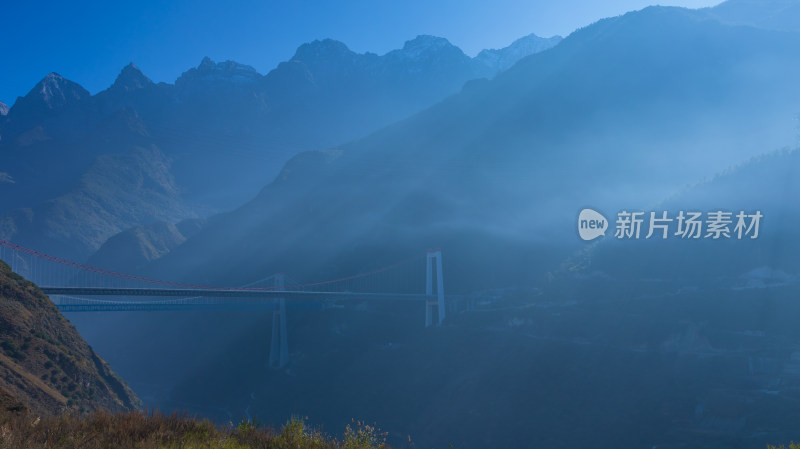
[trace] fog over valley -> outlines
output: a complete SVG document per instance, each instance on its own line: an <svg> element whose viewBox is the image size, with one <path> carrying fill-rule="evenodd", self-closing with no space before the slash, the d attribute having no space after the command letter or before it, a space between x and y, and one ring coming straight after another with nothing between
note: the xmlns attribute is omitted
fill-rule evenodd
<svg viewBox="0 0 800 449"><path fill-rule="evenodd" d="M711 7L650 6L591 22L562 37L527 34L503 47L468 53L441 36L420 35L383 54L354 51L344 42L326 37L300 44L293 56L263 74L243 61L203 59L172 82L154 82L134 62L122 68L113 84L95 94L57 72L46 74L27 94L0 106L0 249L3 308L0 314L0 405L46 416L101 410L178 410L210 420L210 429L247 447L261 437L277 442L300 424L303 441L321 433L353 444L355 427L369 435L368 447L443 447L775 448L800 440L800 334L798 330L800 160L800 0L729 0ZM641 216L640 233L627 226Z"/></svg>

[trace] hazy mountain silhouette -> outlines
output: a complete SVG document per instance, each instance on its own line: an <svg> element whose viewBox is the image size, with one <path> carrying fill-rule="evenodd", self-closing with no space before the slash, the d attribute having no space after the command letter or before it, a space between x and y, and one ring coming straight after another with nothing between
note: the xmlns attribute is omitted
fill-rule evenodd
<svg viewBox="0 0 800 449"><path fill-rule="evenodd" d="M367 308L366 313L294 314L290 322L296 360L289 376L264 370L268 316L249 313L170 315L121 318L112 325L125 339L98 342L110 354L124 346L126 357L111 361L135 385L179 385L163 403L196 404L206 412L285 409L310 410L334 423L358 412L391 424L392 430L411 433L422 446L443 446L450 429L459 429L460 445L477 447L489 427L494 445L515 447L532 440L578 447L598 438L612 447L648 447L666 442L693 441L700 447L709 431L730 439L749 434L763 447L765 437L757 423L740 424L725 411L742 404L740 390L746 370L718 370L719 363L746 367L751 353L756 343L729 334L714 340L698 322L713 322L713 309L692 310L692 296L676 311L669 300L620 310L611 299L626 298L624 289L572 297L568 288L546 304L532 303L532 288L547 287L547 272L557 270L568 255L587 246L575 235L575 214L586 205L605 210L649 207L682 187L748 158L795 141L794 118L800 103L798 35L723 23L700 11L655 7L600 21L575 32L550 50L530 56L490 80L471 81L457 94L421 112L363 138L327 150L304 152L291 159L272 183L240 209L214 217L196 234L145 268L147 275L222 285L242 285L281 271L301 282L327 279L377 268L437 246L444 250L446 291L466 293L499 286L519 293L525 312L456 315L459 325L422 334L421 311L410 307ZM399 407L384 413L361 398L375 397ZM137 364L137 358L172 368L159 374ZM139 348L141 339L171 342L169 347ZM619 435L617 418L643 432ZM665 388L667 378L693 379L690 385ZM352 408L334 415L327 403L352 403ZM743 318L734 329L744 334L752 322ZM570 395L576 385L591 385L584 395ZM79 324L80 328L103 334L96 323ZM193 346L214 348L197 354L180 349ZM608 421L589 418L606 415L610 403L616 406ZM471 415L447 413L448 407L475 411ZM741 317L753 316L752 306L742 306ZM712 389L719 393L698 399L698 393ZM490 414L498 400L507 405ZM797 326L784 324L781 336ZM731 330L714 324L714 333ZM773 417L767 405L758 412ZM565 423L563 416L584 416Z"/></svg>
<svg viewBox="0 0 800 449"><path fill-rule="evenodd" d="M111 87L93 96L77 84L54 73L48 75L24 97L18 99L0 122L0 165L2 169L0 213L4 214L4 237L49 250L69 250L66 256L83 258L96 249L110 236L127 228L160 220L177 220L189 216L233 208L250 198L277 173L282 164L298 151L331 146L355 138L422 109L457 91L469 79L497 74L500 67L474 60L444 39L422 35L384 56L354 53L341 42L326 40L301 45L294 57L264 76L251 67L231 61L216 63L207 58L178 78L174 84L153 83L133 64L124 67ZM50 216L44 202L59 203L64 195L93 195L82 181L98 157L157 146L160 155L150 162L166 169L173 182L162 201L148 205L149 198L132 195L113 200L133 212L120 214L101 201L83 205L77 221L62 222L63 216ZM129 167L109 165L106 157L105 175L123 184L131 182ZM511 58L546 48L546 44L515 51ZM46 223L42 225L28 225L25 220ZM93 237L72 238L79 234L89 234ZM94 222L90 217L109 217Z"/></svg>
<svg viewBox="0 0 800 449"><path fill-rule="evenodd" d="M484 244L501 248L512 241L521 255L560 241L568 248L574 246L573 215L583 204L637 206L655 202L678 188L753 155L794 141L792 119L800 101L800 88L794 80L800 65L791 55L800 47L799 36L745 27L730 27L684 9L654 7L599 22L572 34L553 50L528 57L495 79L467 84L463 92L413 117L333 151L304 155L293 160L270 186L242 209L224 216L181 247L156 272L169 265L182 275L245 281L256 273L296 269L312 274L315 264L326 266L355 247L422 248L445 245L476 272L488 269L494 259L470 260L473 248ZM198 267L203 260L239 260L222 268L212 263L207 270ZM472 272L463 279L480 279Z"/></svg>
<svg viewBox="0 0 800 449"><path fill-rule="evenodd" d="M763 28L785 31L800 31L800 3L796 0L728 0L708 10L713 16L733 24L755 26Z"/></svg>
<svg viewBox="0 0 800 449"><path fill-rule="evenodd" d="M702 238L697 240L685 239L674 235L677 225L673 223L672 234L666 239L632 241L610 238L591 248L579 261L584 268L576 273L580 278L590 273L621 282L633 283L638 279L661 280L698 288L723 285L729 288L745 287L755 274L778 276L786 275L785 281L793 280L794 276L787 273L800 273L800 263L795 255L800 249L797 239L791 238L800 222L800 212L789 199L800 195L800 183L795 175L800 169L800 152L783 150L759 156L722 173L709 180L686 189L647 210L657 212L666 211L674 220L680 211L703 212L703 221L707 220L707 212L720 211L731 212L730 239L724 238L718 241ZM758 239L751 239L752 231L739 239L734 229L737 223L736 215L741 211L750 214L761 213ZM704 227L701 234L705 236L708 230Z"/></svg>
<svg viewBox="0 0 800 449"><path fill-rule="evenodd" d="M124 271L129 270L141 270L150 262L161 257L198 232L204 224L204 219L188 219L175 224L162 221L147 225L143 225L130 228L111 237L89 258L88 263L92 265L112 270Z"/></svg>
<svg viewBox="0 0 800 449"><path fill-rule="evenodd" d="M507 70L519 60L526 56L540 52L553 47L563 39L560 35L549 38L542 38L534 34L530 34L514 41L511 45L502 49L489 49L483 50L476 56L476 60L481 62L497 71Z"/></svg>

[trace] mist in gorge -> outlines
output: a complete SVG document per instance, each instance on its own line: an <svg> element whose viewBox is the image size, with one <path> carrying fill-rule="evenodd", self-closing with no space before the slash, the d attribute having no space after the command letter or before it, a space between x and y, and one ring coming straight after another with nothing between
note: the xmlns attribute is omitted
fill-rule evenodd
<svg viewBox="0 0 800 449"><path fill-rule="evenodd" d="M221 425L256 419L276 426L297 415L335 435L354 420L378 424L393 446L454 447L764 448L800 440L800 345L798 291L800 132L800 2L730 0L708 8L651 6L588 23L563 37L522 36L505 47L468 54L445 38L422 34L383 54L355 51L336 39L320 39L299 45L294 55L263 75L245 62L203 60L171 83L153 81L133 63L123 68L111 87L94 94L57 73L48 74L27 94L0 112L0 255L13 270L40 286L80 333L150 409L189 411ZM640 233L628 228L630 217L642 217ZM697 230L688 232L686 217L694 214Z"/></svg>

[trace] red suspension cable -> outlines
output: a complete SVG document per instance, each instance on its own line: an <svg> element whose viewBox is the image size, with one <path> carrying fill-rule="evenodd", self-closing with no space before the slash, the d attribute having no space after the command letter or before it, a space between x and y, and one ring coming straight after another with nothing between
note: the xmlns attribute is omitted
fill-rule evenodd
<svg viewBox="0 0 800 449"><path fill-rule="evenodd" d="M55 256L0 239L0 245L9 248L14 251L30 255L38 258L70 267L111 277L151 284L162 285L179 288L210 290L241 291L256 291L273 290L287 287L221 287L175 282L148 278L104 269ZM363 273L331 280L304 284L300 284L288 286L296 289L331 284L361 278L384 272L405 264L420 257L415 256L391 265Z"/></svg>

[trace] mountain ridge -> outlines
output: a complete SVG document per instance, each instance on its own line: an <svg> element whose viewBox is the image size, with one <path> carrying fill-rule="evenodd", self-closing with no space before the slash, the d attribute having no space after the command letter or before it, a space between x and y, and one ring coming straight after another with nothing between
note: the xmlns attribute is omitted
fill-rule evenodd
<svg viewBox="0 0 800 449"><path fill-rule="evenodd" d="M475 59L483 62L487 65L497 67L502 71L509 68L523 57L543 51L553 47L563 40L563 37L557 35L549 38L542 38L533 33L516 40L510 45L502 49L486 49L479 52Z"/></svg>
<svg viewBox="0 0 800 449"><path fill-rule="evenodd" d="M502 212L488 200L494 197L517 198L531 191L541 191L544 198L552 194L563 202L566 193L547 181L545 167L564 162L567 155L553 148L570 149L569 157L586 165L561 167L561 183L584 182L592 171L586 167L638 167L639 159L629 157L642 142L636 129L665 134L663 142L651 143L652 158L664 158L652 146L669 149L684 148L688 155L708 146L704 142L719 137L717 131L689 117L693 114L716 114L716 126L735 134L739 120L750 120L755 130L771 120L753 114L750 103L775 97L770 92L783 89L785 103L773 112L788 117L800 94L788 73L797 73L800 67L788 57L798 45L797 39L787 43L781 34L753 29L738 29L705 20L691 10L655 7L600 22L568 37L555 49L530 56L489 82L479 83L418 114L364 138L339 147L343 155L326 168L314 168L313 184L288 195L286 216L279 216L284 190L277 181L242 209L242 217L231 218L229 239L244 239L230 246L245 252L258 250L243 241L265 241L255 235L271 226L292 233L277 218L291 222L301 216L292 203L314 204L314 218L304 217L321 226L295 242L300 246L313 241L326 248L313 234L327 237L326 241L346 243L360 230L399 226L392 202L396 200L404 215L458 224L459 219L448 217L447 197L457 197L463 209ZM755 58L761 62L766 56L787 68L775 74L774 84L731 68ZM417 189L390 185L390 181L407 177L428 186L433 215L420 214L413 202L405 203L403 197L416 198ZM675 168L647 175L651 183L663 178L661 194L703 175ZM508 220L492 225L509 231L513 222L524 228L531 216L509 208L502 210ZM203 251L214 251L205 243L223 238L219 222L199 234ZM663 123L675 110L694 110L680 119L682 135L673 134ZM616 64L629 64L636 59L639 70L621 79L614 70ZM715 51L725 66L703 62L694 55ZM749 43L725 54L718 51L731 39ZM667 67L672 67L676 74L666 82L653 80ZM738 142L751 154L770 140L758 138L750 147ZM649 40L630 48L631 36L649 35ZM616 148L601 155L598 150L608 140L615 141ZM496 215L482 214L461 220L499 220ZM742 95L718 96L723 86ZM353 209L353 201L364 210L376 207L366 216ZM673 42L669 51L655 52L665 42ZM632 189L634 201L642 201L640 190ZM768 42L768 53L753 42ZM364 220L344 217L347 210ZM371 183L369 188L355 186L363 180ZM602 142L590 137L602 130ZM205 235L216 226L221 235ZM272 243L276 249L287 245L286 241ZM427 163L422 168L412 163L416 159ZM599 190L593 193L596 203L602 199ZM542 209L553 209L554 204L538 204ZM381 191L388 195L378 202L375 198ZM177 252L194 244L190 238ZM330 186L346 184L339 193ZM774 134L766 127L760 132L765 136ZM538 147L551 149L545 153L532 150ZM386 217L382 225L374 222L382 215ZM765 101L763 111L775 108ZM706 47L697 50L697 42L703 42ZM731 164L738 157L726 155ZM333 215L342 221L334 225ZM672 30L681 30L678 39ZM228 261L230 255L217 255ZM610 60L615 64L599 65Z"/></svg>
<svg viewBox="0 0 800 449"><path fill-rule="evenodd" d="M155 146L171 161L169 170L181 194L172 196L181 203L171 216L156 217L156 221L187 218L186 208L198 214L229 209L247 200L277 174L281 164L296 152L316 148L323 148L351 140L424 108L459 90L465 81L491 73L489 68L477 65L446 39L422 36L408 41L403 48L383 56L353 53L342 43L328 39L300 45L294 57L263 76L250 66L231 61L215 62L207 57L170 84L153 82L132 63L124 67L110 87L92 96L75 83L55 74L48 75L0 120L0 161L6 182L0 183L0 211L4 222L24 220L27 213L80 187L80 179L102 155L125 152L130 148ZM94 237L78 245L52 240L52 236L86 234L85 228L39 236L31 231L22 243L45 250L72 248L65 256L83 257L97 249L112 227L86 222L83 226L96 226ZM102 216L117 212L99 209L92 214ZM147 226L148 222L133 221L126 226ZM21 222L2 229L22 229ZM124 167L111 168L123 175ZM65 229L71 225L64 223L56 225ZM127 207L141 207L142 201ZM58 216L44 221L57 222Z"/></svg>
<svg viewBox="0 0 800 449"><path fill-rule="evenodd" d="M251 313L151 317L86 325L90 330L105 325L130 338L160 338L176 347L137 348L98 337L110 355L115 344L130 349L118 362L134 385L170 385L170 394L153 393L164 404L200 404L194 409L226 419L225 411L310 410L334 424L342 415L327 404L344 403L371 418L386 418L396 433L417 435L420 447L448 446L442 435L461 429L455 446L518 447L521 441L581 448L599 439L614 447L645 447L741 440L743 435L765 438L764 425L783 411L773 407L784 400L758 391L769 382L754 383L749 361L773 356L777 366L795 356L785 347L779 357L746 332L757 327L759 302L745 296L735 328L713 322L732 304L730 290L720 294L719 308L698 313L698 296L683 297L678 305L668 289L663 297L638 301L625 284L610 297L601 290L569 290L545 296L549 272L584 245L575 233L576 212L587 204L602 210L642 207L720 167L795 139L794 117L800 100L799 38L792 34L724 24L699 12L673 8L650 8L595 23L570 35L552 49L528 57L490 80L473 81L442 101L368 135L346 143L303 152L290 159L270 184L237 210L213 216L199 232L141 270L148 277L214 285L244 285L281 271L300 284L367 273L438 247L444 254L444 284L448 295L485 298L487 311L449 315L442 328L424 329L422 305L355 305L322 313L288 314L293 364L278 372L264 368L270 316ZM765 417L743 422L735 414L755 396ZM419 266L400 288L422 292L426 276ZM136 357L170 367L175 381L133 362ZM316 87L313 70L299 63L288 65L304 76L312 96ZM389 411L360 401L374 395L399 406ZM203 354L178 353L185 345L206 348ZM791 335L797 327L790 317L780 334ZM515 304L493 302L499 295L518 299ZM786 311L797 310L790 291ZM619 433L620 423L640 431ZM782 429L796 429L790 418Z"/></svg>
<svg viewBox="0 0 800 449"><path fill-rule="evenodd" d="M131 91L148 87L154 85L153 81L148 78L135 64L131 63L122 69L112 85L106 90L111 91Z"/></svg>
<svg viewBox="0 0 800 449"><path fill-rule="evenodd" d="M703 9L710 15L733 24L757 27L782 31L796 32L800 30L800 4L795 0L727 0L714 7Z"/></svg>

